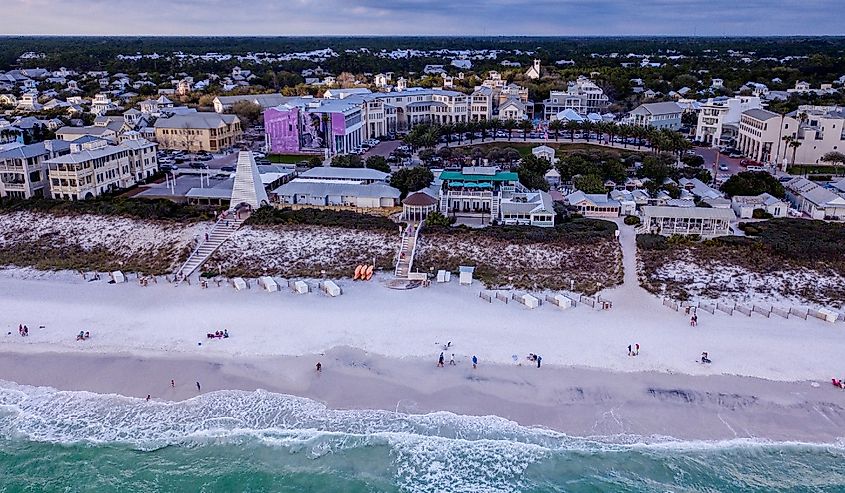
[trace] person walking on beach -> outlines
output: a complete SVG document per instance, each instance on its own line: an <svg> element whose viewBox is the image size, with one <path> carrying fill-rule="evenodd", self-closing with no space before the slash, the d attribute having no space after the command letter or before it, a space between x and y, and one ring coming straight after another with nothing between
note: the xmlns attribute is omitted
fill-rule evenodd
<svg viewBox="0 0 845 493"><path fill-rule="evenodd" d="M146 401L149 402L151 398L151 396L149 393L146 398Z"/></svg>
<svg viewBox="0 0 845 493"><path fill-rule="evenodd" d="M199 382L197 380L196 385L198 392L202 391L201 390L201 386Z"/></svg>
<svg viewBox="0 0 845 493"><path fill-rule="evenodd" d="M640 346L637 342L635 345L635 349L634 356L638 356L640 348Z"/></svg>
<svg viewBox="0 0 845 493"><path fill-rule="evenodd" d="M477 356L473 354L472 359L472 363L473 369L475 369L477 368L478 360Z"/></svg>
<svg viewBox="0 0 845 493"><path fill-rule="evenodd" d="M628 352L628 356L632 356L633 354L632 350L632 346L630 345L627 346Z"/></svg>
<svg viewBox="0 0 845 493"><path fill-rule="evenodd" d="M321 362L317 362L316 365L316 372L319 373L321 372L322 367Z"/></svg>
<svg viewBox="0 0 845 493"><path fill-rule="evenodd" d="M437 367L444 367L444 354L442 351L439 356Z"/></svg>
<svg viewBox="0 0 845 493"><path fill-rule="evenodd" d="M452 352L449 363L451 367L456 365L455 360L455 356Z"/></svg>
<svg viewBox="0 0 845 493"><path fill-rule="evenodd" d="M171 379L171 388L175 388L175 380L173 379Z"/></svg>
<svg viewBox="0 0 845 493"><path fill-rule="evenodd" d="M539 354L537 355L536 356L537 368L540 368L541 366L541 362L542 358Z"/></svg>

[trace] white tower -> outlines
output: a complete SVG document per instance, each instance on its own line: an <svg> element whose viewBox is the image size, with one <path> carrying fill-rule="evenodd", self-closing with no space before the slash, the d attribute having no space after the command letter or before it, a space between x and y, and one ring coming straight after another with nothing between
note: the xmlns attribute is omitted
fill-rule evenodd
<svg viewBox="0 0 845 493"><path fill-rule="evenodd" d="M238 160L230 204L233 209L243 203L250 205L254 211L264 205L269 204L269 200L265 189L262 183L252 152L248 151L241 151L238 155Z"/></svg>

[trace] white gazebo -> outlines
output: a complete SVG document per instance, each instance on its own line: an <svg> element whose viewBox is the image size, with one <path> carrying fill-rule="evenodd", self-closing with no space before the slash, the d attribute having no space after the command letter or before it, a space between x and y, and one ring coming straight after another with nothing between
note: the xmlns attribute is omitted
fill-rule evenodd
<svg viewBox="0 0 845 493"><path fill-rule="evenodd" d="M411 221L423 221L429 213L437 210L438 200L422 191L418 191L407 196L403 201L403 212L402 216L404 220Z"/></svg>

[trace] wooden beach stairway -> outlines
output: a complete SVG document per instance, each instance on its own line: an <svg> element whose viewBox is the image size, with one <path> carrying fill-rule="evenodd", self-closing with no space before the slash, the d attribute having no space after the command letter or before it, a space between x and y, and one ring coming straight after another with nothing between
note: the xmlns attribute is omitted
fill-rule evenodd
<svg viewBox="0 0 845 493"><path fill-rule="evenodd" d="M177 280L183 280L192 274L203 265L222 244L234 235L248 217L250 213L243 211L239 220L236 213L232 212L225 218L219 218L212 228L208 233L208 239L201 238L189 257L186 261L176 273Z"/></svg>
<svg viewBox="0 0 845 493"><path fill-rule="evenodd" d="M412 267L418 239L419 233L421 229L421 224L410 223L403 231L400 242L400 246L394 275L398 278L407 279Z"/></svg>

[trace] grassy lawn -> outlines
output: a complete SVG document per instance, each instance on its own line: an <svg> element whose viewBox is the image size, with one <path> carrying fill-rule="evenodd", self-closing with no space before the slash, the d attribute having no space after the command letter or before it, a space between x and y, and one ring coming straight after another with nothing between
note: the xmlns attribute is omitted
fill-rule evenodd
<svg viewBox="0 0 845 493"><path fill-rule="evenodd" d="M817 174L836 176L840 176L845 175L845 167L841 166L825 165L793 165L787 167L787 172L792 175Z"/></svg>
<svg viewBox="0 0 845 493"><path fill-rule="evenodd" d="M270 154L266 157L271 163L284 164L296 164L302 161L306 160L311 157L311 155L291 154Z"/></svg>
<svg viewBox="0 0 845 493"><path fill-rule="evenodd" d="M543 143L522 142L520 137L515 136L513 140L509 142L490 142L461 146L464 148L479 148L485 151L495 147L502 148L514 148L523 156L530 156L533 148L542 145L546 145L552 148L556 149L556 155L560 157L575 153L585 153L593 152L602 153L617 158L639 152L648 152L644 149L637 151L636 146L630 146L628 150L583 143L568 143L563 136L557 143L553 140Z"/></svg>

